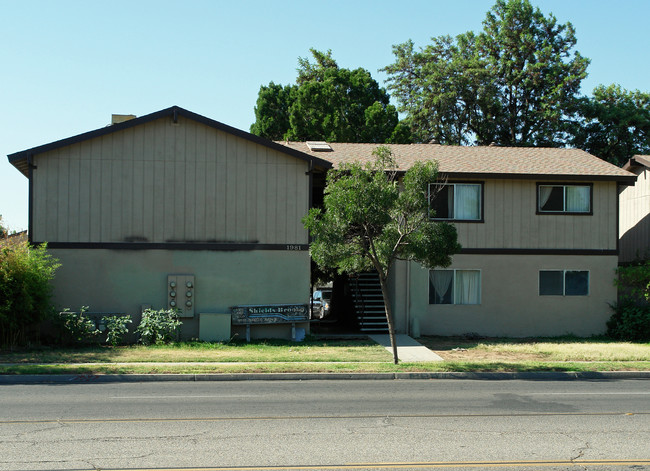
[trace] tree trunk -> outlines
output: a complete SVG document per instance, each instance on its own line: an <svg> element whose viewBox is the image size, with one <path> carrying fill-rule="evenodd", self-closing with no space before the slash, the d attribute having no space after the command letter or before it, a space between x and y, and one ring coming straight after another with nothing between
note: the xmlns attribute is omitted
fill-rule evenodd
<svg viewBox="0 0 650 471"><path fill-rule="evenodd" d="M388 288L385 281L380 272L379 279L383 298L385 306L385 310L389 333L390 340L393 353L394 365L399 363L396 340L395 336L395 332L391 307L388 296Z"/></svg>

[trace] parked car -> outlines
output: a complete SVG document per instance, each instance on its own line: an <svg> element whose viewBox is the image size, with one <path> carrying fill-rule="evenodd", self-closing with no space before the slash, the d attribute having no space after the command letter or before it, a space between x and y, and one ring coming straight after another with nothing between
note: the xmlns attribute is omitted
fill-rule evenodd
<svg viewBox="0 0 650 471"><path fill-rule="evenodd" d="M330 307L332 292L331 288L322 288L315 291L312 296L312 316L315 318L322 319L328 316L330 312Z"/></svg>

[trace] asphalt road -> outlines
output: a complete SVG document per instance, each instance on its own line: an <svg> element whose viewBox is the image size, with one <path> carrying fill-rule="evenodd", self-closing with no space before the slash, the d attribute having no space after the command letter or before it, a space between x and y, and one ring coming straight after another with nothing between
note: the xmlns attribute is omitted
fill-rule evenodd
<svg viewBox="0 0 650 471"><path fill-rule="evenodd" d="M600 381L484 381L459 380L315 381L280 381L121 383L61 385L0 385L0 470L145 469L334 469L650 469L650 380Z"/></svg>

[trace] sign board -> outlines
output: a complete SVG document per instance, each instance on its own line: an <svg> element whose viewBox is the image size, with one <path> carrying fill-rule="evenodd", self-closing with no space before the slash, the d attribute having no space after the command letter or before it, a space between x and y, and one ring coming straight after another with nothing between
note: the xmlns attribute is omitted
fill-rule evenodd
<svg viewBox="0 0 650 471"><path fill-rule="evenodd" d="M232 324L276 324L287 323L304 322L309 320L309 304L269 304L267 305L243 305L231 307L232 319Z"/></svg>

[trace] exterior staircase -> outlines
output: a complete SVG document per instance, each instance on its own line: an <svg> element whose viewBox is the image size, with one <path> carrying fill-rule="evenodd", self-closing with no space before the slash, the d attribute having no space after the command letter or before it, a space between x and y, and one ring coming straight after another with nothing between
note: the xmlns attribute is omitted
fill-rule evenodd
<svg viewBox="0 0 650 471"><path fill-rule="evenodd" d="M358 324L360 332L377 333L388 333L388 328L386 318L385 305L383 299L379 278L376 273L361 273L356 275L351 275L349 280Z"/></svg>

